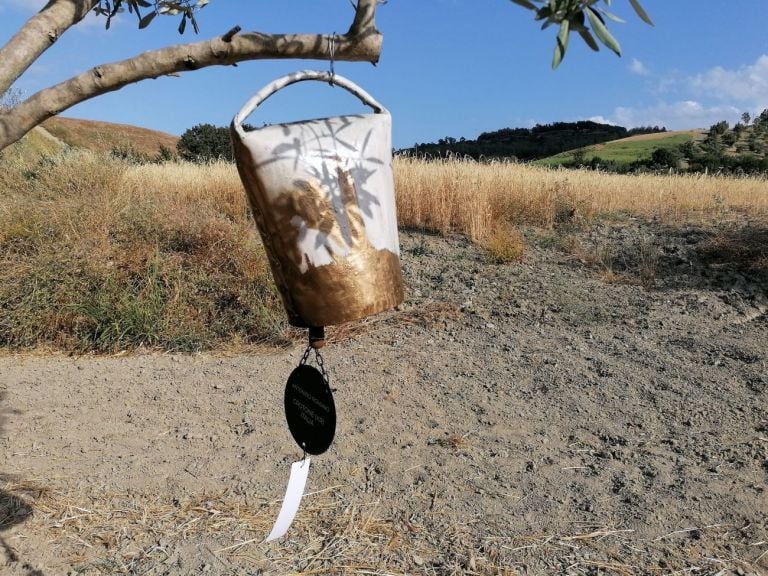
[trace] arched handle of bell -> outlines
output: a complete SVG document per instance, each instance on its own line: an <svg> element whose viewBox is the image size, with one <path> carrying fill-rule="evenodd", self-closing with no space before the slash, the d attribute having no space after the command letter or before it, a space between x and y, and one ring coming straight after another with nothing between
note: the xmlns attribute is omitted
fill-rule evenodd
<svg viewBox="0 0 768 576"><path fill-rule="evenodd" d="M244 135L242 125L246 118L260 105L271 96L280 90L294 83L310 80L326 82L343 88L360 99L364 104L370 107L378 114L388 114L387 110L381 104L362 88L347 78L325 71L304 70L278 78L263 88L252 97L235 116L233 120L233 126L239 134Z"/></svg>

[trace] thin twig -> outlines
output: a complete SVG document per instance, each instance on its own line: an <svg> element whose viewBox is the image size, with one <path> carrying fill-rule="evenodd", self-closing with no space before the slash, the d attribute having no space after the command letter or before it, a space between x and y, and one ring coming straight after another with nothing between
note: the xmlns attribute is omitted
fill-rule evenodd
<svg viewBox="0 0 768 576"><path fill-rule="evenodd" d="M632 529L621 529L619 530L599 530L586 534L581 534L570 536L560 538L560 540L570 541L575 540L583 540L595 538L601 538L612 535L620 533L632 533L636 531Z"/></svg>
<svg viewBox="0 0 768 576"><path fill-rule="evenodd" d="M674 535L694 532L703 530L707 529L723 527L730 525L722 524L715 524L702 527L695 527L687 529L683 529L674 531L662 536L655 538L654 541L658 541Z"/></svg>
<svg viewBox="0 0 768 576"><path fill-rule="evenodd" d="M218 554L230 550L242 547L249 544L261 541L263 539L259 538L257 539L252 539L245 541L223 548L216 550L214 554Z"/></svg>

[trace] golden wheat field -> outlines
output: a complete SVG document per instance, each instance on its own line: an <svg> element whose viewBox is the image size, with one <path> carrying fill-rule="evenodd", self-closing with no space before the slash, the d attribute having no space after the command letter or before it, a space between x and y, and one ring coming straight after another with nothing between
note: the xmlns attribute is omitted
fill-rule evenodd
<svg viewBox="0 0 768 576"><path fill-rule="evenodd" d="M577 218L587 222L595 217L616 214L658 219L670 223L728 218L745 213L757 218L768 213L768 182L763 178L735 178L700 175L617 175L584 170L553 169L510 163L485 164L462 160L430 161L397 157L394 167L399 222L401 226L426 229L443 233L458 232L477 240L482 239L499 223L551 227L560 220ZM201 166L182 163L131 167L124 173L124 190L132 194L139 193L171 204L215 200L235 215L247 209L235 166L224 163Z"/></svg>
<svg viewBox="0 0 768 576"><path fill-rule="evenodd" d="M425 227L444 232L454 230L467 234L474 239L482 239L498 222L545 227L551 227L559 221L575 219L588 223L592 218L614 214L660 219L665 222L678 223L728 217L747 212L757 217L768 213L768 181L756 178L722 178L699 175L617 175L584 170L549 169L518 164L482 164L457 160L434 162L400 158L395 165L399 220L403 226Z"/></svg>

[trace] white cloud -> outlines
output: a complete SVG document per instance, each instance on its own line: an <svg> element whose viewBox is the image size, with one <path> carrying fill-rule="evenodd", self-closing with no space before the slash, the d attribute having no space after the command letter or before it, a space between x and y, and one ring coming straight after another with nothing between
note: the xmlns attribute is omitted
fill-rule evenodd
<svg viewBox="0 0 768 576"><path fill-rule="evenodd" d="M728 69L718 66L710 69L705 72L688 78L688 84L693 93L717 98L724 101L735 101L745 103L756 108L763 108L768 107L768 55L762 54L754 63L734 69Z"/></svg>
<svg viewBox="0 0 768 576"><path fill-rule="evenodd" d="M649 76L651 73L650 69L641 61L634 57L632 61L628 67L629 71L634 74L641 76Z"/></svg>
<svg viewBox="0 0 768 576"><path fill-rule="evenodd" d="M659 99L654 103L616 107L612 113L593 117L595 121L611 123L629 127L653 125L665 126L671 130L682 129L706 128L722 120L734 123L740 120L741 113L745 111L757 114L768 107L768 54L761 54L752 63L729 69L717 65L698 74L671 73L656 75L643 63L635 58L628 67L631 72L643 76L653 76L656 86L649 89Z"/></svg>
<svg viewBox="0 0 768 576"><path fill-rule="evenodd" d="M706 128L717 122L724 120L734 123L739 119L742 110L735 106L726 104L713 106L709 106L693 100L683 100L672 103L660 102L654 105L643 107L617 107L608 119L602 118L608 123L629 127L642 126L664 126L671 130L677 130L699 128Z"/></svg>
<svg viewBox="0 0 768 576"><path fill-rule="evenodd" d="M601 115L596 115L598 116L593 116L587 119L590 121L602 124L615 124L612 120Z"/></svg>

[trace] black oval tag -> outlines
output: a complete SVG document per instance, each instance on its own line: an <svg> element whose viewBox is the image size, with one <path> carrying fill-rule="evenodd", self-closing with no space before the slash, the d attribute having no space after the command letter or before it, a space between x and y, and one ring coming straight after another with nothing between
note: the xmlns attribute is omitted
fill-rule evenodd
<svg viewBox="0 0 768 576"><path fill-rule="evenodd" d="M336 420L336 413L332 392L321 374L316 368L306 365L299 365L290 375L286 386L284 400L286 418L291 434L301 449L312 455L319 455L328 450L335 436Z"/></svg>

